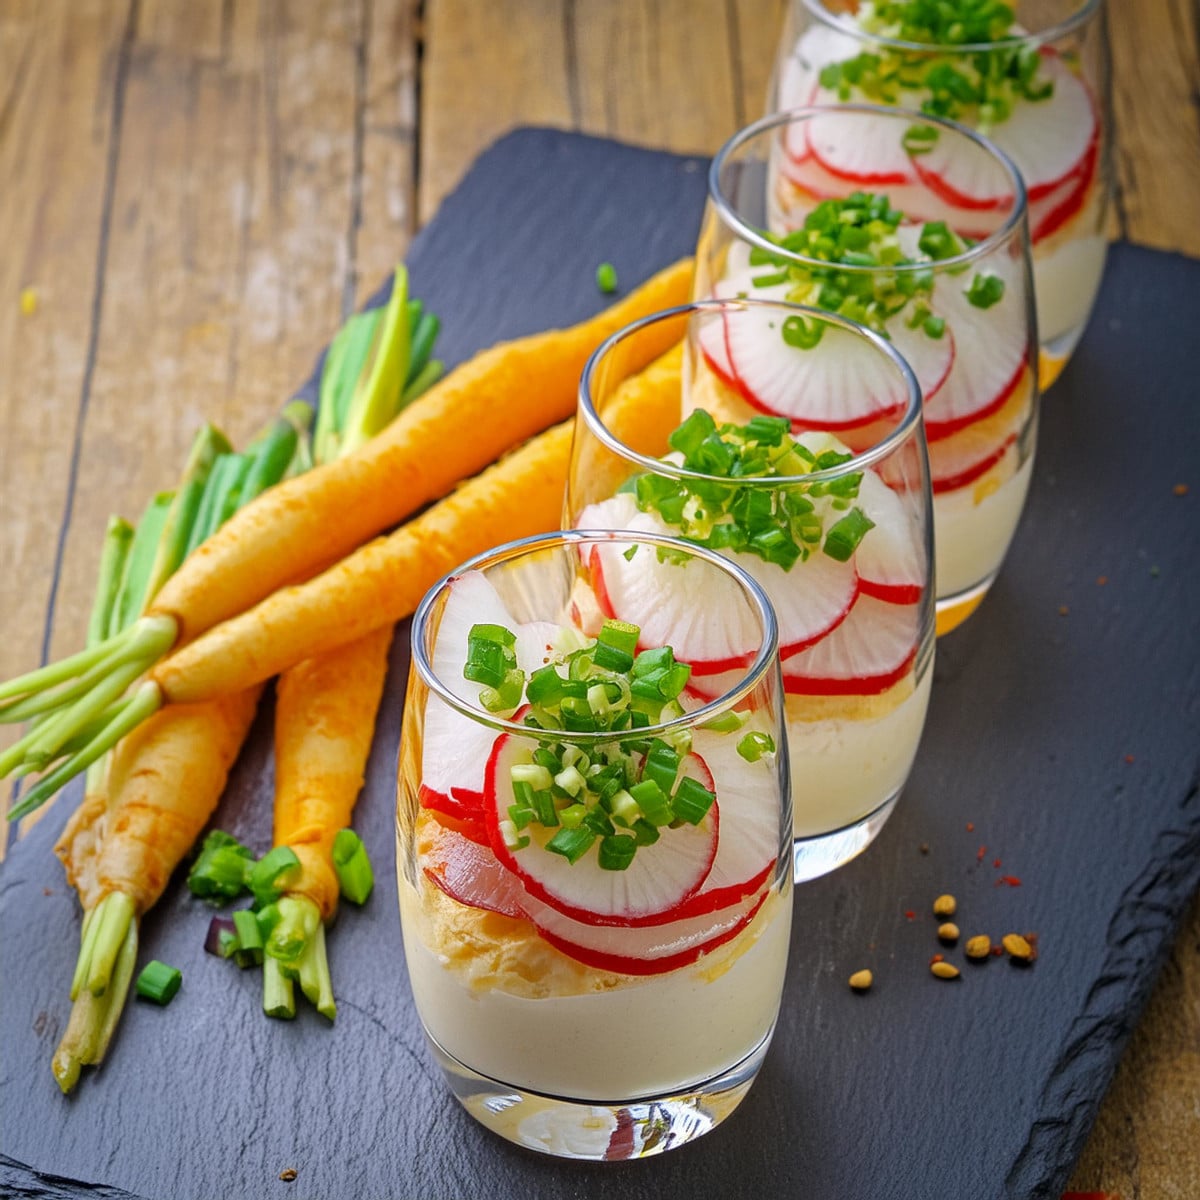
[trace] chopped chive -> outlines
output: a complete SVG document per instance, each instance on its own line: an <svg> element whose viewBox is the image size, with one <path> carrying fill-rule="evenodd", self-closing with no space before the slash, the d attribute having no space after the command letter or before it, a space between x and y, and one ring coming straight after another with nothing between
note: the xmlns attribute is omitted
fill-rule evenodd
<svg viewBox="0 0 1200 1200"><path fill-rule="evenodd" d="M256 914L248 908L234 911L232 918L234 923L237 943L233 956L238 966L244 968L263 964L264 944Z"/></svg>
<svg viewBox="0 0 1200 1200"><path fill-rule="evenodd" d="M252 866L248 878L248 885L259 904L266 904L278 898L289 880L300 868L299 858L290 847L282 845L274 847Z"/></svg>
<svg viewBox="0 0 1200 1200"><path fill-rule="evenodd" d="M138 976L135 984L137 994L160 1005L167 1005L178 991L182 981L182 975L179 969L167 965L158 960L151 960Z"/></svg>
<svg viewBox="0 0 1200 1200"><path fill-rule="evenodd" d="M715 800L715 794L690 776L681 780L672 800L672 807L677 818L697 826L705 817Z"/></svg>
<svg viewBox="0 0 1200 1200"><path fill-rule="evenodd" d="M866 534L874 527L874 523L859 508L853 508L831 528L826 536L823 548L824 553L837 561L846 562L851 557Z"/></svg>
<svg viewBox="0 0 1200 1200"><path fill-rule="evenodd" d="M567 827L564 820L564 828L560 829L546 844L546 849L563 856L572 864L578 861L587 851L596 840L596 832L582 824L574 828Z"/></svg>
<svg viewBox="0 0 1200 1200"><path fill-rule="evenodd" d="M981 309L987 309L1000 301L1004 294L1005 288L1004 281L998 276L991 274L975 275L966 293L968 301L974 306Z"/></svg>
<svg viewBox="0 0 1200 1200"><path fill-rule="evenodd" d="M632 862L638 847L638 840L632 835L614 833L601 839L598 854L598 864L602 870L626 870Z"/></svg>
<svg viewBox="0 0 1200 1200"><path fill-rule="evenodd" d="M617 290L618 283L616 270L610 262L603 262L596 268L596 283L598 288L602 293L611 294Z"/></svg>
<svg viewBox="0 0 1200 1200"><path fill-rule="evenodd" d="M759 731L750 731L741 738L737 745L737 752L746 761L752 763L759 761L764 754L773 754L776 748L774 740L769 734Z"/></svg>
<svg viewBox="0 0 1200 1200"><path fill-rule="evenodd" d="M332 859L342 895L353 903L361 905L369 898L374 885L373 869L363 842L353 829L346 828L339 831L335 836L332 849Z"/></svg>

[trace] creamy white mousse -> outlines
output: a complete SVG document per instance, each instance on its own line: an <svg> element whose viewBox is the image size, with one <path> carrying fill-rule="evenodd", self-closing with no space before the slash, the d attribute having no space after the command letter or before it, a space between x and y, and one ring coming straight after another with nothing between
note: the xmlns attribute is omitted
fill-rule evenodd
<svg viewBox="0 0 1200 1200"><path fill-rule="evenodd" d="M570 1099L610 1102L677 1093L720 1075L754 1052L771 1032L777 1016L787 958L792 888L770 894L752 922L730 943L688 967L649 977L625 976L583 969L570 975L591 988L574 994L530 995L528 983L513 975L513 991L492 978L492 986L477 986L455 963L464 951L460 946L425 942L430 929L428 900L400 877L400 899L408 971L418 1012L430 1036L446 1051L475 1072L511 1086ZM493 926L508 919L480 913Z"/></svg>
<svg viewBox="0 0 1200 1200"><path fill-rule="evenodd" d="M1010 464L1015 463L1017 452L1015 445L994 469L973 484L934 496L935 538L935 578L939 599L949 599L990 580L999 569L1017 528L1030 484L1034 458L1031 453L1014 472Z"/></svg>
<svg viewBox="0 0 1200 1200"><path fill-rule="evenodd" d="M794 837L801 839L819 836L851 825L865 817L900 792L910 772L922 734L931 688L932 670L927 668L917 683L910 674L882 697L787 697L786 713L793 796ZM839 708L848 715L832 716L822 714Z"/></svg>

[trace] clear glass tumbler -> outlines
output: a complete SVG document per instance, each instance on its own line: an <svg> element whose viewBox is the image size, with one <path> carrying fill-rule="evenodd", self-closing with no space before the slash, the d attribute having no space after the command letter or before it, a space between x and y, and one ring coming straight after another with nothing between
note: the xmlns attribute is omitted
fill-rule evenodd
<svg viewBox="0 0 1200 1200"><path fill-rule="evenodd" d="M510 1141L550 1154L580 1159L627 1159L655 1154L692 1140L716 1126L744 1098L764 1059L777 1017L787 958L791 908L791 815L776 622L762 591L742 570L713 552L654 534L566 532L514 542L466 563L427 594L412 623L412 666L403 719L397 802L398 878L405 952L415 1001L433 1052L454 1094L478 1121ZM600 580L615 573L614 563L645 574L648 587L667 566L705 599L705 617L754 645L754 651L710 699L689 696L686 655L697 632L689 613L676 608L643 628L606 619Z"/></svg>
<svg viewBox="0 0 1200 1200"><path fill-rule="evenodd" d="M964 127L891 108L849 105L796 110L763 119L734 136L718 153L711 166L708 204L697 250L696 296L764 298L813 305L861 323L888 340L913 369L922 392L932 482L936 554L937 632L946 633L973 612L995 579L1016 529L1032 475L1038 411L1037 348L1024 188L1014 167L997 149ZM786 416L796 431L833 429L856 452L875 444L887 415L870 389L847 389L834 400L818 389L777 390L789 347L773 344L774 360L745 362L735 353L721 412L738 421L759 410ZM929 215L931 186L912 171L932 153L949 155L979 188L1007 199L973 215L969 229Z"/></svg>
<svg viewBox="0 0 1200 1200"><path fill-rule="evenodd" d="M986 136L1016 164L1026 185L1041 352L1041 387L1045 391L1065 366L1084 329L1100 285L1107 249L1105 230L1112 196L1109 139L1103 102L1108 93L1108 61L1099 27L1100 0L1015 0L995 6L938 5L850 0L791 0L769 97L769 111L861 101L892 105L958 121ZM859 186L871 187L884 175L897 184L918 180L928 184L929 202L921 217L943 219L960 229L982 228L972 218L1009 203L1003 189L972 174L959 159L940 146L909 164L896 159L872 161L857 147L840 146L829 166L847 179L857 175Z"/></svg>
<svg viewBox="0 0 1200 1200"><path fill-rule="evenodd" d="M932 515L919 390L910 369L882 337L835 315L783 303L729 300L701 302L655 315L622 330L600 347L583 373L563 523L671 535L722 553L757 580L775 607L779 626L793 799L795 882L822 876L861 852L876 837L897 802L917 752L929 698L933 660ZM619 559L603 572L602 606L613 616L650 627L664 614L691 607L689 691L697 700L721 694L758 646L713 623L706 595L673 587L670 563L655 567L660 586L647 586L636 559L627 567ZM784 405L810 405L836 416L852 396L879 408L874 442L851 453L837 431L809 430L792 439L789 420L759 412L726 419L727 396L746 382L774 389ZM676 348L643 370L647 345L676 342ZM675 608L663 606L662 595L678 596Z"/></svg>

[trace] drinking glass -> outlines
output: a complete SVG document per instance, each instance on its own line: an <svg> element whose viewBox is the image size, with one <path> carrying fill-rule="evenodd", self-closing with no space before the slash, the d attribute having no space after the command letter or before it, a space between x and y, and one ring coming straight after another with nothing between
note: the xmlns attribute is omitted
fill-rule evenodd
<svg viewBox="0 0 1200 1200"><path fill-rule="evenodd" d="M1016 164L1026 185L1039 332L1041 387L1045 391L1065 366L1084 329L1100 285L1107 248L1105 232L1112 192L1109 141L1103 100L1108 94L1108 59L1100 32L1101 0L1015 0L982 16L966 16L949 5L922 20L895 3L860 3L856 0L792 0L785 22L769 100L769 111L863 100L953 118L986 136ZM983 228L974 218L1010 201L997 183L980 181L953 155L941 148L908 164L899 159L875 164L842 146L832 167L868 188L886 174L899 184L918 180L926 185L926 207L910 215L947 220L960 229Z"/></svg>
<svg viewBox="0 0 1200 1200"><path fill-rule="evenodd" d="M696 296L757 297L816 305L865 324L890 342L912 367L922 391L932 484L936 555L937 633L948 632L975 610L996 577L1021 516L1032 472L1038 413L1037 349L1024 188L1012 163L982 138L961 126L893 108L848 105L794 110L765 118L735 135L718 153L710 169L709 196L697 253ZM738 419L760 409L786 415L795 429L833 429L856 452L878 442L880 405L868 389L847 389L835 412L817 389L780 393L763 363L754 363L752 380L734 357L734 386L722 390L723 411ZM912 170L932 152L952 158L980 189L1007 199L972 215L969 229L928 217L930 188Z"/></svg>
<svg viewBox="0 0 1200 1200"><path fill-rule="evenodd" d="M919 392L912 372L885 339L837 315L784 303L728 300L700 302L654 315L621 330L600 347L583 372L563 523L670 534L718 550L757 580L775 607L779 627L793 800L793 872L796 883L827 873L859 853L874 839L892 811L912 765L924 723L932 676L933 644L931 501ZM614 616L639 623L652 621L665 593L692 610L690 693L700 698L720 694L758 646L717 627L704 593L648 588L618 561L603 577L602 602ZM768 386L784 397L837 416L852 395L879 407L874 441L851 454L835 432L809 430L792 441L787 420L758 413L725 419L726 396L745 383ZM677 348L642 371L647 346L666 342ZM785 341L799 332L803 345Z"/></svg>
<svg viewBox="0 0 1200 1200"><path fill-rule="evenodd" d="M789 942L791 815L776 620L759 586L737 566L708 550L654 534L571 531L514 542L469 561L428 593L412 621L412 665L403 718L397 808L399 894L405 952L414 998L432 1050L453 1093L479 1122L511 1141L549 1154L581 1159L625 1159L655 1154L694 1139L717 1125L744 1098L764 1059L778 1013ZM616 564L649 580L669 569L706 597L706 612L755 647L710 699L683 694L693 629L683 613L662 611L642 628L606 620L600 580L617 576Z"/></svg>

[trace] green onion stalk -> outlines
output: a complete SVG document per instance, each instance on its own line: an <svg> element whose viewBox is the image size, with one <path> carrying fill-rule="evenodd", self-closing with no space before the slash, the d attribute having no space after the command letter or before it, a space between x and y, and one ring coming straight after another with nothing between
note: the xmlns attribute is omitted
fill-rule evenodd
<svg viewBox="0 0 1200 1200"><path fill-rule="evenodd" d="M396 273L388 305L353 316L332 342L320 380L318 417L313 442L314 460L319 466L352 452L385 427L410 402L439 378L444 367L430 355L440 327L437 318L408 296L406 271L401 266ZM321 1014L333 1021L336 1011L320 911L311 897L285 891L276 906L264 947L263 1007L268 1016L287 1018L294 1016L294 982ZM363 844L351 830L341 830L333 844L333 864L343 896L361 905L374 884Z"/></svg>
<svg viewBox="0 0 1200 1200"><path fill-rule="evenodd" d="M400 265L388 305L353 316L335 338L322 374L319 416L312 450L302 435L311 414L308 405L296 400L243 452L236 455L216 430L202 430L178 490L155 497L138 525L101 636L97 636L80 652L0 685L0 723L39 720L0 756L0 776L41 774L7 815L13 821L35 810L75 776L98 763L114 744L163 705L159 686L141 677L175 645L178 622L170 615L145 613L146 604L181 561L239 508L281 478L352 449L380 430L401 408L436 381L444 368L430 353L440 328L438 319L408 297L406 269Z"/></svg>
<svg viewBox="0 0 1200 1200"><path fill-rule="evenodd" d="M121 737L161 706L153 684L136 684L139 675L173 644L175 633L169 622L140 615L186 556L239 509L279 480L310 468L315 460L308 432L312 409L295 400L238 454L220 431L208 424L196 436L177 489L155 495L135 528L119 516L109 519L84 651L0 687L0 721L36 720L29 732L0 758L0 775L49 769L10 812L10 820L32 811L77 774L86 769L88 794L104 791L109 751ZM341 373L322 373L322 406L334 385L342 389L340 421L332 427L344 446L381 428L382 391L393 395L393 413L439 378L443 366L430 356L438 330L438 319L407 297L406 273L400 266L389 306L352 317L335 339ZM101 1063L129 993L138 952L139 914L131 896L113 890L84 912L79 953L71 986L72 1014L51 1066L64 1094L73 1088L84 1065ZM291 956L265 958L279 996L292 996L291 979L283 977L279 966L293 967L305 994L332 1019L332 995L322 930L283 897L276 911L281 928L275 939ZM233 874L264 899L273 898L295 859L254 862L247 849ZM297 927L309 933L295 952L287 939ZM368 371L373 384L346 389ZM348 356L345 344L352 332L357 350ZM398 374L379 371L381 360ZM257 959L268 949L269 929ZM229 875L228 853L219 860Z"/></svg>

